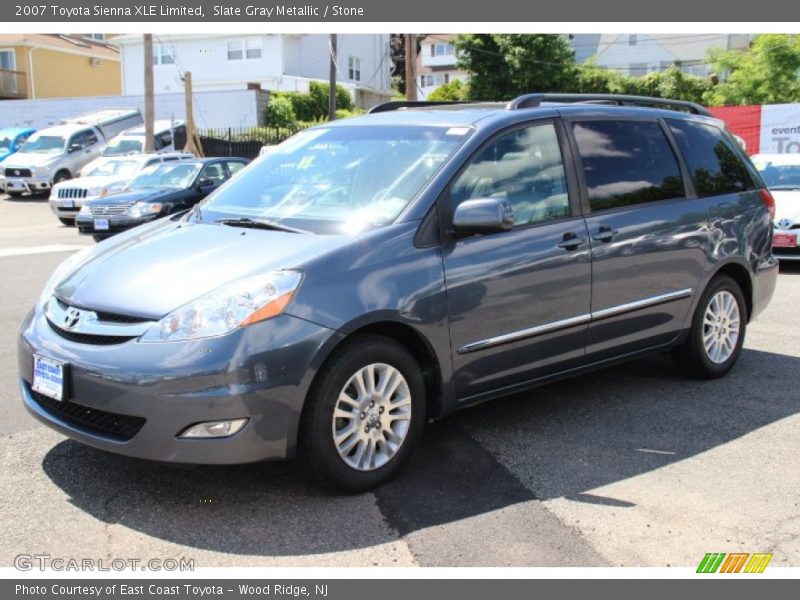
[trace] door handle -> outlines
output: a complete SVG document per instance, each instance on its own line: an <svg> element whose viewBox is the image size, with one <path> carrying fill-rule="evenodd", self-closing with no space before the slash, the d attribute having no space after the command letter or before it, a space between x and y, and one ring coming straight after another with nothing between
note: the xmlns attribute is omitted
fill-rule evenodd
<svg viewBox="0 0 800 600"><path fill-rule="evenodd" d="M619 232L608 225L600 225L598 232L592 235L592 239L596 241L606 242L610 242L616 237Z"/></svg>
<svg viewBox="0 0 800 600"><path fill-rule="evenodd" d="M560 248L568 250L572 250L582 245L586 242L586 238L579 237L573 232L569 232L564 234L562 241L557 244Z"/></svg>

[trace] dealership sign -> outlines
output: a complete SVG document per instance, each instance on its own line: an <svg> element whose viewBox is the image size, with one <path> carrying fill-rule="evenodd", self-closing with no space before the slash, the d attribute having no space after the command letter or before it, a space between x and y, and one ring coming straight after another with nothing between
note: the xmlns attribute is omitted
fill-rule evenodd
<svg viewBox="0 0 800 600"><path fill-rule="evenodd" d="M770 105L719 107L709 108L713 115L725 121L730 131L741 140L750 155L761 153L775 154L800 153L800 104L778 104Z"/></svg>

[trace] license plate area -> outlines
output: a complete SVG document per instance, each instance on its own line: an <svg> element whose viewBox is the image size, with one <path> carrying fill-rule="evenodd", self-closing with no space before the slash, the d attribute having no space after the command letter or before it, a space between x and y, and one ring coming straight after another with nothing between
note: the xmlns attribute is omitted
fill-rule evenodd
<svg viewBox="0 0 800 600"><path fill-rule="evenodd" d="M773 237L773 247L797 247L797 233L775 233Z"/></svg>
<svg viewBox="0 0 800 600"><path fill-rule="evenodd" d="M100 231L105 231L109 230L109 219L94 219L94 229Z"/></svg>
<svg viewBox="0 0 800 600"><path fill-rule="evenodd" d="M32 390L55 400L60 401L65 399L67 364L45 356L33 354L33 367Z"/></svg>

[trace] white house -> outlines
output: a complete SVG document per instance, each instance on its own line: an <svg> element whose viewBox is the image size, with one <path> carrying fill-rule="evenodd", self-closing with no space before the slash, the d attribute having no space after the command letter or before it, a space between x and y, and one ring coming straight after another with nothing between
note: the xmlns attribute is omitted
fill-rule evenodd
<svg viewBox="0 0 800 600"><path fill-rule="evenodd" d="M420 45L420 51L417 58L417 95L419 100L426 100L429 94L441 86L455 80L467 81L468 77L467 73L459 70L457 66L458 57L453 42L457 36L453 34L427 34Z"/></svg>
<svg viewBox="0 0 800 600"><path fill-rule="evenodd" d="M153 34L155 94L183 91L182 74L189 70L192 74L193 85L196 92L251 89L256 88L271 91L307 91L310 80L328 80L331 53L328 34L235 34L171 35ZM389 34L339 34L337 42L337 82L349 88L358 106L368 107L391 97L391 68ZM125 34L111 40L120 48L123 95L143 94L143 35Z"/></svg>
<svg viewBox="0 0 800 600"><path fill-rule="evenodd" d="M616 70L626 75L639 76L652 72L665 70L677 62L682 70L687 73L700 76L708 76L712 68L708 61L708 51L712 48L726 50L747 48L752 38L751 34L674 34L605 34L598 36L572 36L570 42L577 56L584 58L594 54L598 65Z"/></svg>

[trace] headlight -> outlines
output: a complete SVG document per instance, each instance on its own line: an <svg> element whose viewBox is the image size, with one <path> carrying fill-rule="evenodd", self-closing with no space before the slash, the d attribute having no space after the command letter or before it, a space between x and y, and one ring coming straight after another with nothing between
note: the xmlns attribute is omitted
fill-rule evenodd
<svg viewBox="0 0 800 600"><path fill-rule="evenodd" d="M148 215L157 214L162 210L162 204L158 203L136 202L127 211L128 216L135 218L141 218Z"/></svg>
<svg viewBox="0 0 800 600"><path fill-rule="evenodd" d="M47 165L40 165L31 169L31 174L34 175L43 176L49 174L51 168Z"/></svg>
<svg viewBox="0 0 800 600"><path fill-rule="evenodd" d="M87 188L86 192L87 196L92 197L98 196L101 197L105 195L105 188L101 187L95 187L91 188Z"/></svg>
<svg viewBox="0 0 800 600"><path fill-rule="evenodd" d="M224 286L188 303L167 315L154 325L139 339L143 342L156 342L194 339L224 335L240 327L244 327L282 314L302 281L302 274L297 271L279 271L238 281Z"/></svg>
<svg viewBox="0 0 800 600"><path fill-rule="evenodd" d="M40 296L38 305L43 308L50 299L55 289L59 283L76 269L83 261L92 248L88 247L75 253L64 261L57 267L48 280Z"/></svg>

